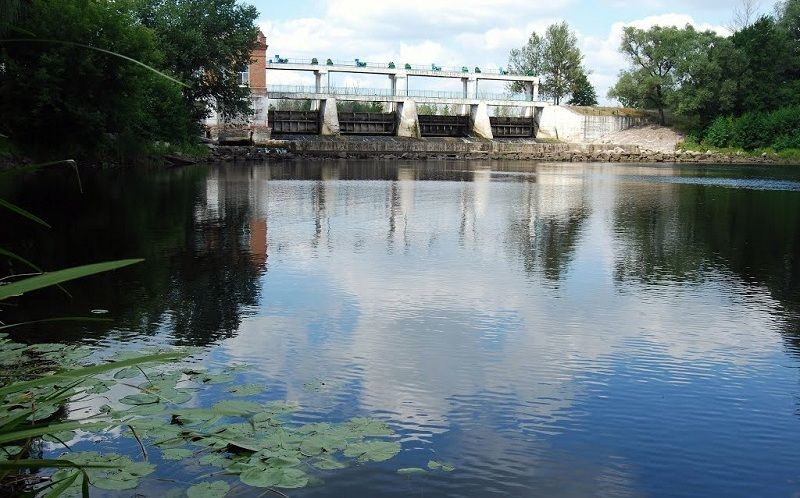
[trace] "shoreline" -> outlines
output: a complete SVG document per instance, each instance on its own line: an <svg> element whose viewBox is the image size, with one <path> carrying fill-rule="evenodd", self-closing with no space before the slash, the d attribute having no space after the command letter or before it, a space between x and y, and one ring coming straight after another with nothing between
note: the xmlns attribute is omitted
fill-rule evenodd
<svg viewBox="0 0 800 498"><path fill-rule="evenodd" d="M722 154L711 151L703 152L677 150L672 152L656 151L629 144L542 143L529 140L486 140L451 138L399 139L395 137L315 137L304 136L271 140L259 145L210 145L210 155L201 162L234 162L305 159L313 160L351 159L409 160L513 160L555 162L683 163L692 164L798 164L769 155L753 156L742 154Z"/></svg>

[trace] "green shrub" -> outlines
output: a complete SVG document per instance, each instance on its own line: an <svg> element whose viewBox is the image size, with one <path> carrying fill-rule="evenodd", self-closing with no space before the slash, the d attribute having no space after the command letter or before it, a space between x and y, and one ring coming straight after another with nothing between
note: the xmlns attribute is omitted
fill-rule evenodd
<svg viewBox="0 0 800 498"><path fill-rule="evenodd" d="M733 119L729 117L719 117L711 123L707 129L705 135L704 142L710 146L722 148L726 147L730 147L733 137Z"/></svg>

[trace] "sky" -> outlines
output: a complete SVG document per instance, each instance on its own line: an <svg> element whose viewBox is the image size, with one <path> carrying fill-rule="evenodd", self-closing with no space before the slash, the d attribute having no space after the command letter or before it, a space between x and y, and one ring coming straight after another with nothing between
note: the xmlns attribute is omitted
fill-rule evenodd
<svg viewBox="0 0 800 498"><path fill-rule="evenodd" d="M494 68L506 66L510 49L523 47L533 30L542 34L549 24L566 20L576 33L591 80L603 104L615 104L603 98L627 63L618 50L623 27L630 25L645 28L658 24L683 26L688 24L726 34L739 0L595 0L403 0L249 0L260 12L259 24L268 41L268 56L346 60L360 59L364 61L406 63L452 67L471 67ZM388 77L340 74L333 76L332 85L368 88L389 88ZM268 84L312 85L312 74L280 71L268 75ZM421 89L457 90L460 82L437 79L413 78L409 85ZM763 13L772 10L772 1L766 0L758 6ZM482 88L483 91L503 90L501 82L499 87Z"/></svg>

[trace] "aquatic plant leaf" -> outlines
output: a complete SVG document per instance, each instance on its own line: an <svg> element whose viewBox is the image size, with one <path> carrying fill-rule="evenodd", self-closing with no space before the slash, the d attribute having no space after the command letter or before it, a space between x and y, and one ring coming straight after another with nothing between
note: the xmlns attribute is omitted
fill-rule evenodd
<svg viewBox="0 0 800 498"><path fill-rule="evenodd" d="M142 375L141 371L136 367L127 367L129 368L124 368L116 372L113 377L119 380L139 377Z"/></svg>
<svg viewBox="0 0 800 498"><path fill-rule="evenodd" d="M234 376L226 373L216 374L205 373L196 376L192 380L205 384L222 384L234 381Z"/></svg>
<svg viewBox="0 0 800 498"><path fill-rule="evenodd" d="M194 452L191 450L183 448L173 448L169 449L164 449L161 454L162 458L169 460L181 460L193 456Z"/></svg>
<svg viewBox="0 0 800 498"><path fill-rule="evenodd" d="M427 465L429 469L434 470L441 470L445 472L452 472L455 468L454 466L448 463L445 463L433 460L430 460Z"/></svg>
<svg viewBox="0 0 800 498"><path fill-rule="evenodd" d="M35 344L30 346L25 350L34 352L45 353L59 351L63 350L66 347L62 344L43 343L39 344Z"/></svg>
<svg viewBox="0 0 800 498"><path fill-rule="evenodd" d="M332 458L323 458L312 462L312 465L316 468L322 470L335 470L342 469L348 467L344 463Z"/></svg>
<svg viewBox="0 0 800 498"><path fill-rule="evenodd" d="M112 380L92 379L90 385L84 388L84 392L91 394L102 394L107 392L117 383Z"/></svg>
<svg viewBox="0 0 800 498"><path fill-rule="evenodd" d="M140 393L136 394L128 395L119 400L120 403L128 405L146 405L158 403L161 398L157 395L146 393Z"/></svg>
<svg viewBox="0 0 800 498"><path fill-rule="evenodd" d="M0 198L0 206L9 210L15 213L36 223L48 228L52 228L49 224L37 216L22 208L5 200Z"/></svg>
<svg viewBox="0 0 800 498"><path fill-rule="evenodd" d="M227 482L219 480L220 481L206 482L201 482L190 487L187 491L188 498L221 498L227 495L230 489L230 486Z"/></svg>
<svg viewBox="0 0 800 498"><path fill-rule="evenodd" d="M301 470L294 468L270 468L263 470L259 468L252 468L245 471L240 474L240 480L249 486L265 488L271 487L292 489L305 487L308 483L308 476Z"/></svg>
<svg viewBox="0 0 800 498"><path fill-rule="evenodd" d="M401 451L401 446L399 442L376 441L367 441L349 444L344 451L344 455L350 457L356 457L361 461L373 461L378 462L388 460L397 455Z"/></svg>
<svg viewBox="0 0 800 498"><path fill-rule="evenodd" d="M213 405L212 410L216 410L242 416L249 414L257 413L263 410L263 407L259 404L251 401L235 400L224 400Z"/></svg>
<svg viewBox="0 0 800 498"><path fill-rule="evenodd" d="M55 481L55 484L52 488L43 498L56 498L60 496L73 486L81 474L80 472L72 472L71 475L63 479Z"/></svg>
<svg viewBox="0 0 800 498"><path fill-rule="evenodd" d="M265 386L257 384L246 384L244 385L236 385L226 388L226 392L230 393L236 397L244 397L259 394L265 391Z"/></svg>
<svg viewBox="0 0 800 498"><path fill-rule="evenodd" d="M397 470L397 473L401 475L414 475L425 474L428 472L424 469L415 467L410 467L412 468L402 468Z"/></svg>
<svg viewBox="0 0 800 498"><path fill-rule="evenodd" d="M0 397L10 393L21 392L38 387L56 384L65 380L73 380L112 371L134 365L138 365L148 363L160 363L178 360L186 356L180 352L169 352L135 357L124 360L61 371L53 374L28 381L17 382L1 387L0 388Z"/></svg>
<svg viewBox="0 0 800 498"><path fill-rule="evenodd" d="M133 489L137 487L139 483L137 479L117 479L109 477L98 477L100 478L95 478L91 481L92 485L98 488L106 490L124 490Z"/></svg>
<svg viewBox="0 0 800 498"><path fill-rule="evenodd" d="M49 272L10 283L0 287L0 301L15 296L21 295L36 290L56 285L64 282L118 269L134 264L142 262L142 258L99 263Z"/></svg>
<svg viewBox="0 0 800 498"><path fill-rule="evenodd" d="M104 423L84 423L73 421L74 422L56 423L47 424L15 430L0 433L0 444L42 436L49 433L57 433L76 429L89 430L102 428L108 425Z"/></svg>
<svg viewBox="0 0 800 498"><path fill-rule="evenodd" d="M375 436L389 436L393 434L392 429L385 423L381 421L365 418L354 418L348 422L347 427L355 434L366 437Z"/></svg>
<svg viewBox="0 0 800 498"><path fill-rule="evenodd" d="M199 459L199 463L202 465L205 465L217 467L225 467L230 460L224 456L218 453L212 453L207 455L206 455Z"/></svg>

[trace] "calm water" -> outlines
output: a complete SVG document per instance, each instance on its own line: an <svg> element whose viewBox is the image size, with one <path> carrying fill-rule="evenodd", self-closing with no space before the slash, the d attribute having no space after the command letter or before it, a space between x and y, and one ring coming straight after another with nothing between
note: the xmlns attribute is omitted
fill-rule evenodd
<svg viewBox="0 0 800 498"><path fill-rule="evenodd" d="M263 398L298 401L302 422L368 416L386 420L401 436L403 452L390 462L358 466L323 477L326 486L290 492L289 496L796 496L800 491L800 168L753 168L503 163L315 163L284 165L197 167L155 173L83 172L84 195L80 195L70 172L31 175L0 191L51 222L51 232L2 217L0 237L46 269L126 257L146 257L141 266L71 284L73 300L46 290L26 302L35 316L82 315L93 309L109 309L113 325L41 327L25 333L26 340L64 339L117 348L172 344L202 346L210 363L247 362L255 368L242 380L270 385ZM430 458L454 463L456 471L403 478L395 472L400 467L424 467ZM161 474L187 478L199 470L168 463ZM150 480L139 493L163 493L169 487ZM19 310L1 309L0 319L24 319Z"/></svg>

